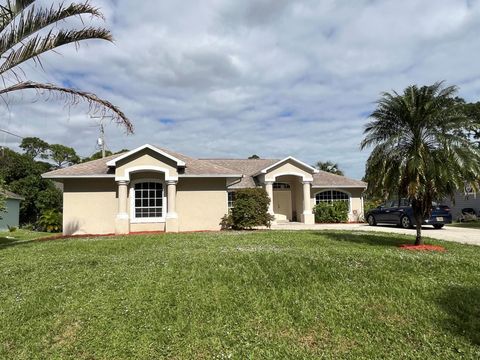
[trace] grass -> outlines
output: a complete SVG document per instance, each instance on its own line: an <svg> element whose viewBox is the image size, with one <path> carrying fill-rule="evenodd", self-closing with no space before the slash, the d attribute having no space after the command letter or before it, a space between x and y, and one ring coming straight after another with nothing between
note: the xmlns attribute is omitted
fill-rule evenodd
<svg viewBox="0 0 480 360"><path fill-rule="evenodd" d="M480 221L473 221L469 222L455 222L451 224L447 225L450 226L466 228L471 228L480 229Z"/></svg>
<svg viewBox="0 0 480 360"><path fill-rule="evenodd" d="M12 232L8 231L4 232L0 232L0 249L10 246L16 245L20 243L26 243L30 241L54 236L59 234L55 234L44 232L40 232L18 229Z"/></svg>
<svg viewBox="0 0 480 360"><path fill-rule="evenodd" d="M417 253L398 249L397 244L413 242L413 237L363 232L263 232L174 234L44 241L20 241L0 249L0 358L27 359L43 358L100 359L139 359L172 358L179 359L226 358L242 359L315 358L338 359L411 358L425 359L480 358L480 247L430 241L447 249L446 253Z"/></svg>

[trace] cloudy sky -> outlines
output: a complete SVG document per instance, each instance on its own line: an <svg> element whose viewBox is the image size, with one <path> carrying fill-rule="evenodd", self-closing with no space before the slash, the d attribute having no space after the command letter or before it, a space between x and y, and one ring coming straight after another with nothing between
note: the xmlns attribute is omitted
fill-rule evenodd
<svg viewBox="0 0 480 360"><path fill-rule="evenodd" d="M127 137L122 129L112 124L107 127L107 143L110 149L133 148L146 143L156 144L196 157L247 157L254 153L264 157L280 158L291 155L313 164L318 160L331 160L339 163L349 177L362 178L368 153L358 150L363 128L382 91L401 90L410 83L429 84L441 79L460 87L459 95L470 101L479 101L480 94L480 1L472 0L399 1L365 0L351 1L325 0L297 1L275 0L182 0L170 1L92 0L106 15L105 25L113 32L115 43L95 41L83 44L79 49L64 47L59 54L50 54L44 58L45 72L31 64L23 68L31 79L67 85L94 92L118 105L134 123L136 133ZM0 126L23 136L38 136L52 143L69 144L84 157L94 152L98 128L82 106L69 108L58 102L33 101L33 96L25 95L8 98L10 108L0 107ZM1 145L16 147L18 139L0 134Z"/></svg>

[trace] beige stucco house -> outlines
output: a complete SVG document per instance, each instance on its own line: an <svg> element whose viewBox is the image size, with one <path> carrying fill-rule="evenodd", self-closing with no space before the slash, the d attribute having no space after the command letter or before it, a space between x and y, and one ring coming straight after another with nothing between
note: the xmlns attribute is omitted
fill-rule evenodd
<svg viewBox="0 0 480 360"><path fill-rule="evenodd" d="M221 218L226 214L231 205L235 190L242 188L263 187L272 199L269 210L277 222L295 221L310 224L314 224L313 205L321 201L348 201L350 212L350 221L355 221L363 216L363 201L362 194L366 186L364 182L320 171L292 157L281 159L196 159L168 150L147 144L131 151L49 172L42 176L63 183L64 190L63 234L121 234L146 231L165 231L169 232L186 231L219 230Z"/></svg>

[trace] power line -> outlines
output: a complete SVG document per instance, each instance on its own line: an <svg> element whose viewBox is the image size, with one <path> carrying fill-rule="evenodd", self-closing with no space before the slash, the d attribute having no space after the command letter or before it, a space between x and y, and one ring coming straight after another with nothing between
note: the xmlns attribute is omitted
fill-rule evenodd
<svg viewBox="0 0 480 360"><path fill-rule="evenodd" d="M3 129L0 128L0 132L2 132L18 138L22 139L25 138L21 136L13 133L7 130Z"/></svg>

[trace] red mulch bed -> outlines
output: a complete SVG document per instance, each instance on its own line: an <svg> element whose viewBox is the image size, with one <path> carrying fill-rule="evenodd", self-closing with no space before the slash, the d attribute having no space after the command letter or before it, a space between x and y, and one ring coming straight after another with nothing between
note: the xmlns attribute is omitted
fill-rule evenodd
<svg viewBox="0 0 480 360"><path fill-rule="evenodd" d="M445 252L446 250L445 248L441 246L429 245L409 245L406 244L398 246L401 248L401 249L415 251L434 251Z"/></svg>

